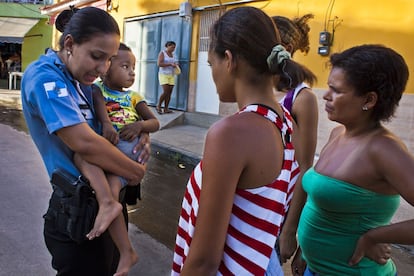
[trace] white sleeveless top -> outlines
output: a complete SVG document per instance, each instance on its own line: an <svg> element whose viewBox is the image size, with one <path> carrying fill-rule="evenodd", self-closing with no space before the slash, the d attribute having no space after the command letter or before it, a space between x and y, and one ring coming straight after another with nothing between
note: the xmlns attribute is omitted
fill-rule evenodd
<svg viewBox="0 0 414 276"><path fill-rule="evenodd" d="M165 67L159 67L159 73L167 75L174 75L174 67L172 66L167 66ZM177 60L176 59L174 55L173 56L173 57L168 56L168 55L164 49L162 52L164 56L164 63L176 63Z"/></svg>

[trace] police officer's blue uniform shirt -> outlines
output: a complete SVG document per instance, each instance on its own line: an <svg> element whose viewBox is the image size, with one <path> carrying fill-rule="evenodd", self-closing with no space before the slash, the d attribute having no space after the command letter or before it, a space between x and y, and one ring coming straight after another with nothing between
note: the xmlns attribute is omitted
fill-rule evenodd
<svg viewBox="0 0 414 276"><path fill-rule="evenodd" d="M29 65L25 71L22 81L21 90L23 112L31 135L43 159L45 165L50 176L55 169L62 168L76 176L80 174L73 162L73 151L68 148L55 133L62 128L86 122L93 128L97 130L97 124L93 114L91 87L82 86L82 91L78 91L76 87L78 83L73 78L55 52L49 49L46 54L41 56L38 60Z"/></svg>

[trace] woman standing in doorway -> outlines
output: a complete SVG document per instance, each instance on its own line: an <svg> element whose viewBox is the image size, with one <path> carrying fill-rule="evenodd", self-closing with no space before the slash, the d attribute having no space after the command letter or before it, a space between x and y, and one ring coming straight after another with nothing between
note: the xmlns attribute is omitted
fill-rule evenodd
<svg viewBox="0 0 414 276"><path fill-rule="evenodd" d="M159 53L157 64L159 67L159 80L161 87L162 85L163 92L159 99L156 109L159 114L168 113L174 112L170 110L169 107L171 96L175 83L175 69L179 67L176 59L173 53L176 47L176 43L173 41L167 41L165 45L165 49ZM164 109L161 108L162 103L164 103Z"/></svg>

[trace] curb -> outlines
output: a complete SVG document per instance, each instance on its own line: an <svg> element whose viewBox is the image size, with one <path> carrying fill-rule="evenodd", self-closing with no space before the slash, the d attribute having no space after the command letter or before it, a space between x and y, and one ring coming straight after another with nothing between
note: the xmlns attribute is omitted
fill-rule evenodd
<svg viewBox="0 0 414 276"><path fill-rule="evenodd" d="M195 166L200 162L201 158L195 155L194 153L173 147L163 143L161 143L155 140L151 140L151 148L154 154L161 158L167 158L167 159L176 161L179 163L185 163L190 165Z"/></svg>
<svg viewBox="0 0 414 276"><path fill-rule="evenodd" d="M22 110L22 107L20 95L20 91L6 90L0 89L0 105L6 106L10 108L19 109L17 110Z"/></svg>

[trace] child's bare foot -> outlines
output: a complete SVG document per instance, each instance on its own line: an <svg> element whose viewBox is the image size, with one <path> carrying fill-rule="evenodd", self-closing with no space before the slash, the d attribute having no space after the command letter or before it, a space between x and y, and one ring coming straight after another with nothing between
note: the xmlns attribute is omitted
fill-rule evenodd
<svg viewBox="0 0 414 276"><path fill-rule="evenodd" d="M114 276L127 276L132 266L136 264L138 261L138 256L136 252L131 248L131 249L125 252L120 254L120 258L116 273L115 272Z"/></svg>
<svg viewBox="0 0 414 276"><path fill-rule="evenodd" d="M94 223L94 225L90 232L86 235L89 240L91 240L95 238L100 236L101 234L105 232L114 219L122 212L122 205L118 202L114 200L113 200L108 203L104 204L100 204L98 213Z"/></svg>

